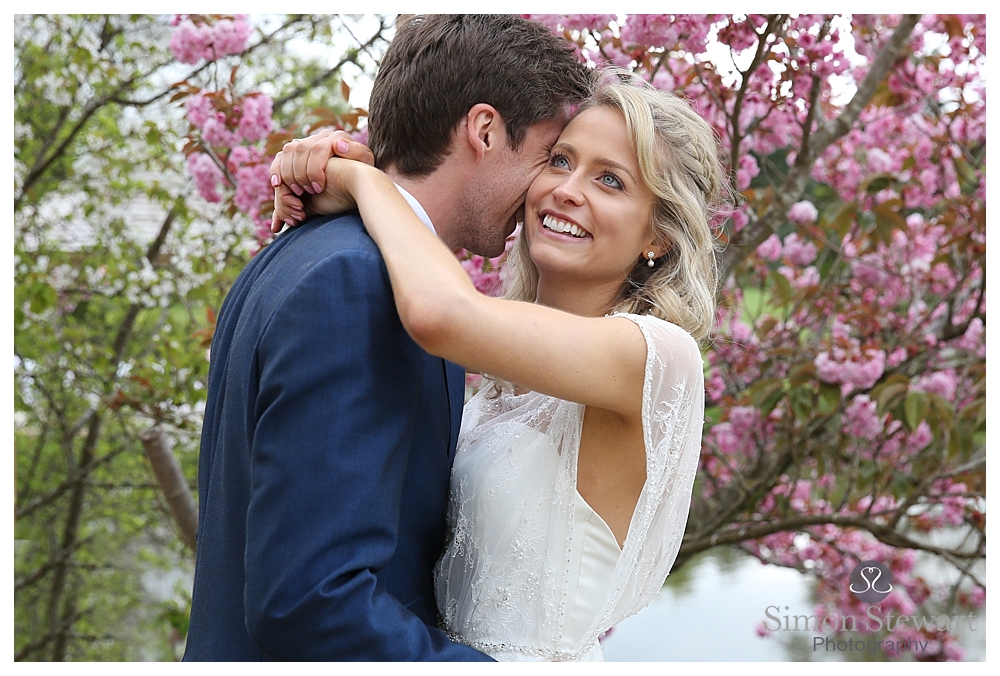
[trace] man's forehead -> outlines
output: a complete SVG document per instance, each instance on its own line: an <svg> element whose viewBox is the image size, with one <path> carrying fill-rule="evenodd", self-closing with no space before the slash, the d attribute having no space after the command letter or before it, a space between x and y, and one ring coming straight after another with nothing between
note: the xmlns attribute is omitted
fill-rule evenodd
<svg viewBox="0 0 1000 676"><path fill-rule="evenodd" d="M550 148L555 142L561 133L568 121L569 117L562 114L553 119L543 121L536 123L530 127L528 133L530 138L539 144Z"/></svg>

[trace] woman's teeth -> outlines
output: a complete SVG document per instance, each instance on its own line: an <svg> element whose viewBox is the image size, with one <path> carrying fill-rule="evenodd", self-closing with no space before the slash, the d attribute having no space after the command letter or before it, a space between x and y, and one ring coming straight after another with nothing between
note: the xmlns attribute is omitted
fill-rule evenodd
<svg viewBox="0 0 1000 676"><path fill-rule="evenodd" d="M550 215L546 215L543 219L543 226L553 231L561 233L567 233L574 237L581 238L586 237L588 233L577 225L560 220Z"/></svg>

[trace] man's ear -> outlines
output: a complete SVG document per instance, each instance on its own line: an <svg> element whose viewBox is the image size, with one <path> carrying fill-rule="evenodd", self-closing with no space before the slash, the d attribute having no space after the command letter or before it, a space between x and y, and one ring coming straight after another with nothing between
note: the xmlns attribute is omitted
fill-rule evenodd
<svg viewBox="0 0 1000 676"><path fill-rule="evenodd" d="M470 108L466 117L465 134L470 147L475 154L477 163L482 161L490 151L498 149L505 139L505 126L499 113L491 104L479 103Z"/></svg>

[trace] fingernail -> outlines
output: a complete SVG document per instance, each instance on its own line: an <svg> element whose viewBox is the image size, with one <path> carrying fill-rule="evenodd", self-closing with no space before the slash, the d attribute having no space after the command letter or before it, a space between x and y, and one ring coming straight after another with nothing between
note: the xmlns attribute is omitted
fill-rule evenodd
<svg viewBox="0 0 1000 676"><path fill-rule="evenodd" d="M270 181L273 188L274 187L278 187L280 184L280 178L276 175L271 175Z"/></svg>
<svg viewBox="0 0 1000 676"><path fill-rule="evenodd" d="M299 186L295 184L294 184L290 186L290 187L293 192L296 196L300 196L304 193L303 189Z"/></svg>
<svg viewBox="0 0 1000 676"><path fill-rule="evenodd" d="M313 182L312 185L313 190L315 194L318 194L322 192L322 188L321 187L317 182Z"/></svg>
<svg viewBox="0 0 1000 676"><path fill-rule="evenodd" d="M349 147L348 143L342 139L337 142L337 148L338 152L344 153L348 151Z"/></svg>
<svg viewBox="0 0 1000 676"><path fill-rule="evenodd" d="M296 224L294 219L290 218L286 218L285 220L284 218L284 223L288 225L290 227L294 227Z"/></svg>

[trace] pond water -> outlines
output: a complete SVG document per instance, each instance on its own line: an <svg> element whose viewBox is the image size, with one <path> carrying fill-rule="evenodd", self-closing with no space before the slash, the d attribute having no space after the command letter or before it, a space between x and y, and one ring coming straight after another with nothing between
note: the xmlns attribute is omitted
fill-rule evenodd
<svg viewBox="0 0 1000 676"><path fill-rule="evenodd" d="M773 661L868 661L874 659L863 652L850 655L825 653L822 648L814 652L812 642L815 632L783 632L760 637L755 630L765 619L765 608L779 605L780 614L814 614L809 578L794 570L763 564L753 557L734 550L716 550L695 558L670 577L658 597L644 610L615 627L603 643L605 661ZM968 661L985 661L985 608L975 610L977 631L958 634Z"/></svg>

